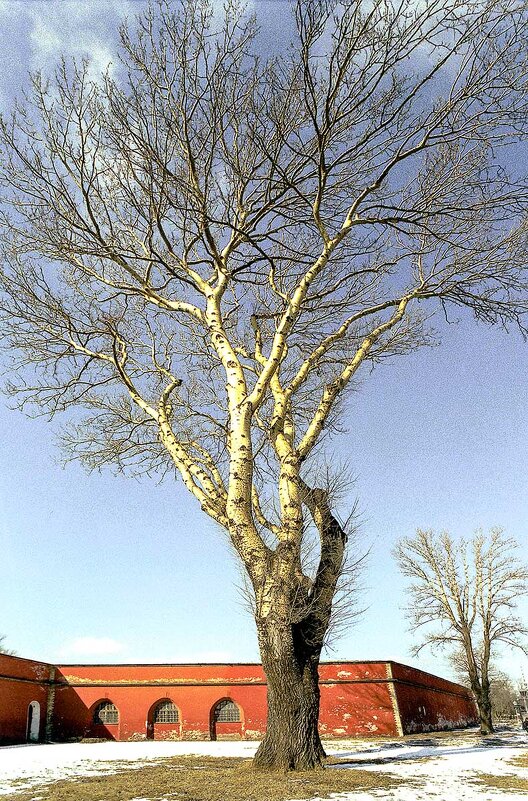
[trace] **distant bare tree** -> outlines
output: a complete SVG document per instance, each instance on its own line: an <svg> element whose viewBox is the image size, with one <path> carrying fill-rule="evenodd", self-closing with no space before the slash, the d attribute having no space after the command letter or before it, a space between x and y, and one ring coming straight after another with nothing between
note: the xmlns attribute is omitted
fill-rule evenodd
<svg viewBox="0 0 528 801"><path fill-rule="evenodd" d="M0 636L0 654L11 655L16 655L16 652L5 647L4 645L5 635L1 635L3 636Z"/></svg>
<svg viewBox="0 0 528 801"><path fill-rule="evenodd" d="M490 685L490 697L493 719L495 722L516 720L517 716L515 704L518 698L518 693L510 677L502 671L497 671L492 674Z"/></svg>
<svg viewBox="0 0 528 801"><path fill-rule="evenodd" d="M518 598L528 593L528 569L516 557L516 542L511 538L505 537L501 529L494 528L487 537L479 531L470 541L453 539L448 533L436 534L431 531L418 530L415 537L402 539L394 551L403 574L411 579L408 613L413 630L421 635L413 652L417 655L425 646L451 650L457 669L467 677L479 710L481 732L485 734L493 732L492 713L492 696L493 677L491 659L499 643L526 650L525 638L528 634L528 629L514 613Z"/></svg>
<svg viewBox="0 0 528 801"><path fill-rule="evenodd" d="M162 3L139 18L136 30L122 30L122 72L93 79L87 64L60 65L52 82L34 75L32 95L1 122L1 158L4 328L14 360L10 392L24 404L48 414L76 410L63 438L69 453L93 469L111 463L123 470L178 473L203 510L227 531L250 579L261 655L268 682L268 725L255 761L259 766L292 769L320 766L324 753L318 733L318 667L345 558L348 532L318 467L318 451L326 436L342 427L344 403L360 376L386 358L411 352L432 339L425 322L434 309L469 307L481 321L524 328L527 306L526 181L504 169L510 146L517 147L524 132L527 108L527 25L522 4L512 0L433 0L429 2L303 0L280 11L295 14L297 35L291 46L265 59L257 52L255 19L245 16L236 0L228 0L222 16L203 0L195 3ZM313 570L306 567L304 543L310 528L317 533L318 551Z"/></svg>
<svg viewBox="0 0 528 801"><path fill-rule="evenodd" d="M518 693L511 678L497 667L496 663L491 659L488 671L490 686L489 691L493 722L509 720L516 718L515 702L518 698ZM458 681L465 685L470 685L467 667L467 660L463 649L459 649L450 654L450 661L456 673Z"/></svg>

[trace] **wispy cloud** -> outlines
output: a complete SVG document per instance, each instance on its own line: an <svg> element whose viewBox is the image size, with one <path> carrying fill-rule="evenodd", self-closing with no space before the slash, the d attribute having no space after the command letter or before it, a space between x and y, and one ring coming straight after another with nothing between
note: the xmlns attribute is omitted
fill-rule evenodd
<svg viewBox="0 0 528 801"><path fill-rule="evenodd" d="M234 661L234 656L232 652L225 650L208 650L204 651L188 651L178 654L174 661L180 663L228 663Z"/></svg>
<svg viewBox="0 0 528 801"><path fill-rule="evenodd" d="M64 644L59 651L60 658L80 657L89 658L121 654L125 649L124 643L109 637L101 637L86 636L76 638Z"/></svg>
<svg viewBox="0 0 528 801"><path fill-rule="evenodd" d="M71 57L87 57L92 64L95 72L104 72L110 63L116 61L117 29L125 17L130 16L131 6L126 0L102 7L81 2L68 2L66 22L63 3L46 3L44 7L38 2L29 5L27 9L28 23L31 52L31 65L34 70L43 68L46 72L56 64L60 56Z"/></svg>
<svg viewBox="0 0 528 801"><path fill-rule="evenodd" d="M132 21L146 4L145 0L116 0L112 2L84 2L80 0L32 0L28 2L17 2L13 0L0 0L0 106L9 104L10 100L28 85L28 72L40 70L50 76L63 54L69 61L73 56L77 59L88 58L91 68L91 77L96 78L110 66L111 73L118 63L118 28L127 17Z"/></svg>
<svg viewBox="0 0 528 801"><path fill-rule="evenodd" d="M60 53L62 45L62 39L57 30L42 17L35 15L33 22L33 26L30 33L30 39L35 50L39 52L41 58L47 58L51 56L54 58Z"/></svg>

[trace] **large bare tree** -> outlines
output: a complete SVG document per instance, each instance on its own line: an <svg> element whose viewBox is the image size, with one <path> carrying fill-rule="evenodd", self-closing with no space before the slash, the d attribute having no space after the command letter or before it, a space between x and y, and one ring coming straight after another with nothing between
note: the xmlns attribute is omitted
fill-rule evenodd
<svg viewBox="0 0 528 801"><path fill-rule="evenodd" d="M11 391L23 402L52 413L78 408L64 434L67 447L91 468L107 464L148 471L175 471L206 513L226 529L248 575L255 598L255 619L268 688L268 727L255 761L261 767L304 768L320 765L324 754L318 733L318 665L346 552L347 532L318 469L318 448L343 417L343 401L361 373L382 359L411 351L430 339L425 318L436 308L469 307L482 321L522 327L526 308L526 185L522 176L505 171L509 148L518 148L526 115L526 24L521 5L513 0L462 0L343 2L308 0L280 8L295 17L296 35L292 45L268 56L258 53L256 23L232 0L221 15L205 2L160 5L121 33L123 63L112 75L93 77L87 64L61 64L52 80L34 75L32 94L1 122L1 154L4 326L14 358ZM304 543L311 530L318 536L317 564L312 572L305 566Z"/></svg>
<svg viewBox="0 0 528 801"><path fill-rule="evenodd" d="M404 575L411 579L409 612L412 628L422 636L414 651L417 655L425 646L449 650L459 671L468 679L478 705L481 733L486 734L493 733L492 708L494 673L492 669L492 658L499 644L528 650L526 639L528 627L514 614L518 598L528 594L528 568L521 563L515 553L517 547L514 540L505 536L501 529L492 529L488 537L479 531L470 541L456 541L448 533L436 534L431 531L418 530L414 538L403 538L396 547L395 554Z"/></svg>

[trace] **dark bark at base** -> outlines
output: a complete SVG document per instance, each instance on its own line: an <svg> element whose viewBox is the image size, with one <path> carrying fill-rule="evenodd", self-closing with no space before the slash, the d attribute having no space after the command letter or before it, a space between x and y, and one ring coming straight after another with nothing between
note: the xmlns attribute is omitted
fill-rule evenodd
<svg viewBox="0 0 528 801"><path fill-rule="evenodd" d="M491 734L495 732L492 720L492 714L491 705L489 702L485 704L478 703L479 713L480 729L480 733L484 735Z"/></svg>
<svg viewBox="0 0 528 801"><path fill-rule="evenodd" d="M317 572L313 580L302 573L298 548L303 533L299 529L297 542L291 542L291 532L279 543L270 560L269 574L274 580L257 588L257 610L262 611L256 617L260 651L268 687L268 708L267 731L254 759L254 767L267 770L296 771L322 768L325 755L318 729L320 696L318 667L324 640L330 621L336 585L342 569L347 534L330 511L328 491L310 487L298 477L303 502L308 508L320 535L321 551Z"/></svg>
<svg viewBox="0 0 528 801"><path fill-rule="evenodd" d="M318 727L320 694L318 680L319 649L315 649L315 653L310 653L305 644L300 650L288 647L288 632L284 638L282 653L278 656L260 636L263 666L266 673L268 688L268 709L267 730L254 758L254 767L260 769L286 771L321 769L326 755L319 736Z"/></svg>
<svg viewBox="0 0 528 801"><path fill-rule="evenodd" d="M484 735L495 733L492 718L492 708L488 693L479 686L474 691L479 714L480 733Z"/></svg>

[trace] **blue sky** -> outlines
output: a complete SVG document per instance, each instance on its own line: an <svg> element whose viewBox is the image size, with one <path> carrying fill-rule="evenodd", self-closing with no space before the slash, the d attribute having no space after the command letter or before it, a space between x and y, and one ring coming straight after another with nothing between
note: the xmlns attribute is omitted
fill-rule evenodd
<svg viewBox="0 0 528 801"><path fill-rule="evenodd" d="M0 553L3 568L0 586L0 631L19 654L54 661L239 661L259 659L253 625L237 588L241 581L238 566L224 534L205 517L181 485L115 476L109 472L88 475L77 465L60 466L55 424L27 418L1 400ZM500 525L521 544L521 553L528 562L527 510L528 418L528 345L518 336L475 324L466 314L458 324L448 325L439 317L436 321L442 344L378 367L352 397L347 410L348 432L332 444L338 456L348 458L358 479L350 497L359 496L364 547L372 547L366 578L365 616L327 656L342 659L395 659L447 674L446 662L425 652L417 661L408 656L412 641L403 614L405 590L389 552L397 539L421 527L451 530L454 535L471 535L476 528ZM61 51L69 55L87 51L102 68L113 56L116 26L124 14L132 15L142 7L142 2L0 1L0 104L5 108L26 81L27 69L51 69ZM288 26L284 3L258 1L263 47ZM503 666L515 676L528 675L528 660L518 654L504 653ZM528 617L528 602L522 601L520 612Z"/></svg>

